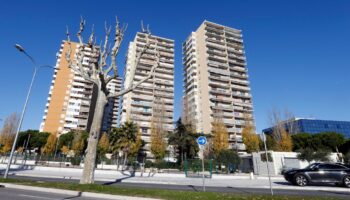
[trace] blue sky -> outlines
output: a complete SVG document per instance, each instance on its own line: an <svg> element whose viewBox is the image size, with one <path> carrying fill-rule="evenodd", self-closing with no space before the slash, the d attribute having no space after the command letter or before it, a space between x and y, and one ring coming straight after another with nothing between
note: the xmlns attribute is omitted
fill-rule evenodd
<svg viewBox="0 0 350 200"><path fill-rule="evenodd" d="M55 57L61 42L65 37L65 26L69 26L72 33L76 33L81 15L87 19L87 31L94 23L97 37L102 39L105 21L113 24L116 15L129 26L119 57L119 66L122 71L127 43L134 38L136 31L140 30L140 21L150 24L152 32L157 35L174 39L176 44L175 57L175 120L180 116L181 108L182 84L181 44L191 32L196 30L204 19L243 30L243 32L254 104L256 122L258 131L268 126L268 112L273 108L283 109L287 108L297 116L350 121L350 1L296 1L255 1L249 0L213 1L78 1L12 1L2 2L0 9L0 66L1 70L0 77L0 120L14 112L20 112L22 108L33 70L31 63L12 46L16 43L21 44L41 64L55 65ZM38 128L42 118L52 74L51 69L41 69L34 86L27 113L24 120L23 129Z"/></svg>

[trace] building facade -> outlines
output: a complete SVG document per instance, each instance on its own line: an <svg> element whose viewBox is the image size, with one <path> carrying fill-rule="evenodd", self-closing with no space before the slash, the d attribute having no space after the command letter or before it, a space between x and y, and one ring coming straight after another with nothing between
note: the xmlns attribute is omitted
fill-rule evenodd
<svg viewBox="0 0 350 200"><path fill-rule="evenodd" d="M40 131L55 133L66 133L73 130L89 131L92 121L95 105L96 96L93 91L93 85L91 82L87 81L74 70L70 68L66 59L66 53L70 51L75 53L71 53L71 60L75 60L77 58L80 44L72 42L63 41L57 56L56 69L51 84L45 110L44 112L43 121L40 126ZM92 57L91 50L87 45L82 48L84 58L83 59L83 67L87 70L91 69L90 59L99 59ZM118 85L118 81L112 82L109 87L114 90L119 91L120 89L120 78ZM105 119L109 121L110 119L106 117ZM107 122L103 124L111 124Z"/></svg>
<svg viewBox="0 0 350 200"><path fill-rule="evenodd" d="M183 67L184 79L183 114L182 118L186 123L190 123L195 126L197 132L207 134L211 134L212 122L218 117L223 121L227 128L229 135L230 148L236 149L240 151L244 151L245 147L242 140L242 129L248 123L254 124L252 98L248 78L248 73L241 31L236 29L210 22L204 21L196 31L191 33L187 39L183 44Z"/></svg>
<svg viewBox="0 0 350 200"><path fill-rule="evenodd" d="M124 74L124 80L123 87L127 88L145 78L150 72L151 67L156 63L155 54L157 49L160 55L160 66L156 68L154 76L143 83L131 92L123 96L122 101L122 105L121 124L122 124L129 120L137 123L142 133L142 138L145 142L144 150L147 158L154 158L150 151L150 141L152 123L155 123L161 119L161 124L165 132L173 131L174 90L174 41L170 39L165 38L140 32L138 32L134 40L129 45L126 66ZM145 54L143 54L138 65L136 67L136 55L147 42L147 36L150 43L150 47Z"/></svg>
<svg viewBox="0 0 350 200"><path fill-rule="evenodd" d="M294 118L282 122L287 133L292 134L302 133L306 133L315 134L325 132L335 132L343 134L346 138L350 138L350 122L348 121L323 120L316 119ZM263 129L263 133L268 134L272 134L273 132L273 127ZM294 127L291 131L289 127Z"/></svg>

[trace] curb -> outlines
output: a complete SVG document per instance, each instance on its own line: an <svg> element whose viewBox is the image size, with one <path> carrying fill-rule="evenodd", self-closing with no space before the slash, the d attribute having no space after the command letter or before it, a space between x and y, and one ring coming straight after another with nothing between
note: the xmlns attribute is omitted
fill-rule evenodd
<svg viewBox="0 0 350 200"><path fill-rule="evenodd" d="M6 183L1 183L5 188L18 189L33 191L38 191L43 192L43 188L44 189L46 190L44 192L50 193L63 194L68 195L85 197L94 198L112 199L117 200L160 200L160 199L141 197L126 196L120 195L116 195L99 193L85 192L76 191L60 189L51 188L39 187L33 186L21 185Z"/></svg>

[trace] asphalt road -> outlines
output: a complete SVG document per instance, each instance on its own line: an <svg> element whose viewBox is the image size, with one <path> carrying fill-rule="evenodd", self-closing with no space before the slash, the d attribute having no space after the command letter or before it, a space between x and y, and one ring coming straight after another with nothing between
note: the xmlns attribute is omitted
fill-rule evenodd
<svg viewBox="0 0 350 200"><path fill-rule="evenodd" d="M331 197L335 197L343 199L349 199L350 195L350 188L348 192L331 191L334 186L330 186L329 191L313 190L304 190L301 187L300 190L276 189L274 189L274 194L290 196L314 196ZM118 181L116 182L96 182L96 184L101 184L122 187L128 187L145 188L154 189L154 188L170 190L195 191L201 192L203 188L199 186L187 185L181 185L159 184L135 183L127 183ZM250 194L266 194L266 195L270 194L270 189L250 188L244 189L246 188L222 187L206 187L206 191L227 193ZM12 178L37 181L50 182L73 182L77 183L79 180L69 179L61 179L49 178L33 177L9 176Z"/></svg>
<svg viewBox="0 0 350 200"><path fill-rule="evenodd" d="M19 189L5 188L0 188L0 199L3 200L62 200L66 199L83 200L98 200L95 198L88 198L84 197L67 195L43 192L26 190Z"/></svg>

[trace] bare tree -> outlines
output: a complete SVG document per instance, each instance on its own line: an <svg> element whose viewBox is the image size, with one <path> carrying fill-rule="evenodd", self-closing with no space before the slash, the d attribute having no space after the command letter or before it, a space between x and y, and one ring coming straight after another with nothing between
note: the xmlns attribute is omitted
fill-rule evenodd
<svg viewBox="0 0 350 200"><path fill-rule="evenodd" d="M141 84L152 77L156 68L159 66L160 55L157 49L155 49L155 63L150 69L149 75L137 83L131 85L118 93L110 93L105 86L112 80L118 77L117 65L116 58L126 30L127 29L127 25L120 26L118 19L116 19L114 39L112 43L112 49L110 49L109 42L109 36L112 28L105 25L105 31L106 33L103 46L95 44L94 32L92 32L86 44L83 41L82 34L85 27L85 20L81 18L80 28L77 34L79 41L79 45L76 57L73 61L71 57L71 47L66 55L67 62L69 63L70 68L80 75L86 80L94 84L94 90L97 94L96 103L92 123L89 134L87 150L86 151L86 155L84 159L84 167L82 176L80 180L80 184L89 184L94 182L94 174L98 141L100 134L104 110L109 98L121 96L132 91ZM150 33L147 29L146 34L146 44L137 52L135 66L139 64L141 57L151 46L149 41ZM83 67L84 52L84 48L88 48L91 49L92 55L92 59L89 60L89 64L91 65L91 69L87 69ZM68 41L69 43L69 33L67 30ZM110 60L110 64L107 64L107 60ZM109 74L113 72L113 76Z"/></svg>
<svg viewBox="0 0 350 200"><path fill-rule="evenodd" d="M277 142L277 146L275 148L276 150L283 151L291 151L292 146L292 142L291 137L289 133L294 133L290 131L295 131L296 129L295 125L294 120L293 114L287 110L286 109L283 116L280 111L276 109L273 109L269 114L269 118L272 129L272 135L273 139Z"/></svg>

